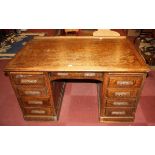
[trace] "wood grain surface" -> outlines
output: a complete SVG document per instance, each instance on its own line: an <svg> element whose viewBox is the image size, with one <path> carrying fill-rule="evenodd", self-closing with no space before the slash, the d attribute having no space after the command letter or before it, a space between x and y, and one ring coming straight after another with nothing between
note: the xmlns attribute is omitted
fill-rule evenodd
<svg viewBox="0 0 155 155"><path fill-rule="evenodd" d="M5 71L93 71L98 72L96 71L111 72L144 72L149 71L149 67L145 63L143 59L140 54L136 51L135 47L127 39L123 38L118 38L112 39L114 38L90 37L51 37L49 38L47 37L42 39L41 38L35 39L31 41L23 48L18 52L15 58L11 60L9 64L6 66Z"/></svg>

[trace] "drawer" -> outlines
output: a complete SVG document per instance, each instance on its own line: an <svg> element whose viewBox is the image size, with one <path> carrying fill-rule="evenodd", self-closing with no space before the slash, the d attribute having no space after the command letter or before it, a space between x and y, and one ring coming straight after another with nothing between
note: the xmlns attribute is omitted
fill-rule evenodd
<svg viewBox="0 0 155 155"><path fill-rule="evenodd" d="M115 88L111 89L113 88L109 89L111 88L107 89L107 93L106 96L112 98L124 98L133 97L131 98L137 97L138 93L138 90L136 89L122 89L124 88L116 89Z"/></svg>
<svg viewBox="0 0 155 155"><path fill-rule="evenodd" d="M32 97L34 98L30 97L22 97L21 99L23 106L28 107L33 107L31 106L36 107L52 106L51 105L50 100L47 98L42 98Z"/></svg>
<svg viewBox="0 0 155 155"><path fill-rule="evenodd" d="M18 92L20 96L43 96L43 97L48 95L47 88L43 87L24 87L21 86L17 87Z"/></svg>
<svg viewBox="0 0 155 155"><path fill-rule="evenodd" d="M115 116L120 117L124 117L122 116L126 117L130 116L134 116L135 109L133 108L106 108L105 111L105 115L111 117L117 117Z"/></svg>
<svg viewBox="0 0 155 155"><path fill-rule="evenodd" d="M122 76L118 75L110 75L108 79L108 87L115 88L130 88L128 87L133 88L141 87L142 82L143 80L143 76L139 75L141 76L136 76L126 75Z"/></svg>
<svg viewBox="0 0 155 155"><path fill-rule="evenodd" d="M48 115L52 115L53 113L53 109L51 108L36 108L38 107L34 108L27 107L23 108L25 116L26 115L42 115L43 116Z"/></svg>
<svg viewBox="0 0 155 155"><path fill-rule="evenodd" d="M106 106L109 107L135 107L136 105L136 99L107 99L106 102Z"/></svg>
<svg viewBox="0 0 155 155"><path fill-rule="evenodd" d="M29 85L44 85L45 83L44 75L42 74L12 74L12 77L15 83L15 84L20 85L26 85L24 84Z"/></svg>
<svg viewBox="0 0 155 155"><path fill-rule="evenodd" d="M51 77L55 77L68 78L68 77L73 78L71 77L75 78L73 77L79 78L77 77L81 78L80 77L90 78L94 78L94 77L98 78L102 78L103 76L103 74L101 73L90 72L86 72L82 73L82 72L77 73L76 71L76 73L72 72L53 72L52 74L51 72Z"/></svg>

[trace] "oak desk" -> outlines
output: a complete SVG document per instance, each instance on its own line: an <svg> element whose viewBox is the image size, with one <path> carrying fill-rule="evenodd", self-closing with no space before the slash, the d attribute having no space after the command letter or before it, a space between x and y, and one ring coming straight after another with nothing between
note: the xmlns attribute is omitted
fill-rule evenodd
<svg viewBox="0 0 155 155"><path fill-rule="evenodd" d="M149 70L149 69L144 60L131 43L127 39L122 37L118 38L85 37L45 37L43 38L37 38L27 43L27 45L18 52L14 59L11 60L6 67L5 70L10 79L20 105L25 120L58 120L62 100L65 88L65 79L84 79L96 81L98 86L99 119L101 122L106 121L133 121L135 116L137 105L143 85L146 74Z"/></svg>

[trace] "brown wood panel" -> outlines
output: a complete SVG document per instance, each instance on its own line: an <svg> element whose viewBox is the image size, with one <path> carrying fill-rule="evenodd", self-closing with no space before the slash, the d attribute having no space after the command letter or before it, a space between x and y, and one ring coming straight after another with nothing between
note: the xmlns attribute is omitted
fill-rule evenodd
<svg viewBox="0 0 155 155"><path fill-rule="evenodd" d="M52 114L50 115L25 115L23 116L26 121L57 121L58 119L56 115Z"/></svg>
<svg viewBox="0 0 155 155"><path fill-rule="evenodd" d="M143 59L140 54L139 55L134 46L126 39L122 39L116 38L118 39L95 37L53 37L47 38L49 37L43 37L43 39L34 39L31 41L23 48L17 54L15 58L11 60L9 64L6 66L5 71L24 71L22 70L29 71L99 71L114 72L118 71L123 72L144 72L149 70L148 66L145 63Z"/></svg>
<svg viewBox="0 0 155 155"><path fill-rule="evenodd" d="M129 116L131 117L108 117L110 116L106 117L102 117L101 115L100 120L100 122L106 122L107 124L107 122L111 123L124 122L124 123L127 122L133 122L134 121L134 117Z"/></svg>
<svg viewBox="0 0 155 155"><path fill-rule="evenodd" d="M60 111L61 107L61 104L62 102L65 89L65 82L54 80L56 81L51 81L51 86L54 103L54 105L58 118L59 116Z"/></svg>

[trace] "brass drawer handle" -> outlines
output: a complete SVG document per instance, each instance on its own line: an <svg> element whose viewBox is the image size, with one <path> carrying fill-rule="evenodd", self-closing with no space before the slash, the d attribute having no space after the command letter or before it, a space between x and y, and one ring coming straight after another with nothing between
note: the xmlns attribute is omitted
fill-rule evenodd
<svg viewBox="0 0 155 155"><path fill-rule="evenodd" d="M22 78L31 77L33 75L26 75L18 74L20 75L16 75L15 78Z"/></svg>
<svg viewBox="0 0 155 155"><path fill-rule="evenodd" d="M132 81L117 81L117 85L122 86L130 86L134 84L134 82Z"/></svg>
<svg viewBox="0 0 155 155"><path fill-rule="evenodd" d="M41 95L41 92L39 91L35 91L28 90L24 91L24 94L27 95Z"/></svg>
<svg viewBox="0 0 155 155"><path fill-rule="evenodd" d="M119 106L124 106L129 105L128 102L113 102L112 104L116 106L118 105Z"/></svg>
<svg viewBox="0 0 155 155"><path fill-rule="evenodd" d="M113 94L117 97L123 97L130 96L130 92L115 92L115 94Z"/></svg>
<svg viewBox="0 0 155 155"><path fill-rule="evenodd" d="M95 76L97 74L93 73L84 73L84 76Z"/></svg>
<svg viewBox="0 0 155 155"><path fill-rule="evenodd" d="M31 110L30 113L37 114L44 114L47 113L43 110Z"/></svg>
<svg viewBox="0 0 155 155"><path fill-rule="evenodd" d="M66 76L70 74L67 73L57 73L58 76Z"/></svg>
<svg viewBox="0 0 155 155"><path fill-rule="evenodd" d="M43 104L43 101L39 101L31 100L33 101L28 101L28 104L32 104L41 105Z"/></svg>
<svg viewBox="0 0 155 155"><path fill-rule="evenodd" d="M111 115L125 115L127 113L124 111L113 111L112 110Z"/></svg>
<svg viewBox="0 0 155 155"><path fill-rule="evenodd" d="M37 83L37 80L36 79L21 79L21 82L19 83L24 84L30 84L28 83L33 84Z"/></svg>

